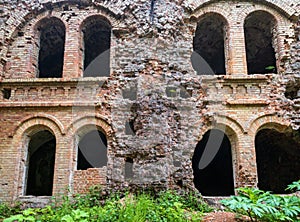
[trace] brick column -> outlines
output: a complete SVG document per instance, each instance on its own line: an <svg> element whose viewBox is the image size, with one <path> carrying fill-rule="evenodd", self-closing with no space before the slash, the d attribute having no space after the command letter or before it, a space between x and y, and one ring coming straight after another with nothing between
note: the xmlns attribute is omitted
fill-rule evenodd
<svg viewBox="0 0 300 222"><path fill-rule="evenodd" d="M236 184L237 187L247 186L256 187L257 185L257 177L256 158L255 147L254 138L253 138L247 134L245 134L239 138L239 147L237 147L237 151L239 151L235 154L237 155Z"/></svg>
<svg viewBox="0 0 300 222"><path fill-rule="evenodd" d="M66 31L65 48L64 57L63 78L68 78L66 79L73 78L77 78L81 76L80 66L81 62L80 49L80 36L78 28L76 22L70 22L70 25Z"/></svg>
<svg viewBox="0 0 300 222"><path fill-rule="evenodd" d="M236 24L230 28L229 41L228 39L229 49L229 56L228 69L228 73L233 75L238 74L247 74L247 68L246 51L243 24Z"/></svg>
<svg viewBox="0 0 300 222"><path fill-rule="evenodd" d="M57 142L56 146L55 163L55 169L53 183L53 192L52 194L53 196L62 194L66 194L68 190L70 187L70 174L72 170L72 162L73 142L69 142L72 141L72 137L68 136L61 136L63 137L56 138Z"/></svg>

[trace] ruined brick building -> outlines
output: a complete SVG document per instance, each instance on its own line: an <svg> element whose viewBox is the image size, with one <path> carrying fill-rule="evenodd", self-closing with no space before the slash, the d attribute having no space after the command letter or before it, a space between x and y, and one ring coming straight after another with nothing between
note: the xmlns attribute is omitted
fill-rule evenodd
<svg viewBox="0 0 300 222"><path fill-rule="evenodd" d="M34 196L51 196L69 192L84 192L91 186L99 184L104 187L155 186L170 188L197 189L205 196L226 196L234 193L234 188L242 186L254 186L277 193L284 193L286 185L300 178L300 34L300 3L296 0L250 0L240 1L222 0L58 0L0 0L0 201L20 200Z"/></svg>

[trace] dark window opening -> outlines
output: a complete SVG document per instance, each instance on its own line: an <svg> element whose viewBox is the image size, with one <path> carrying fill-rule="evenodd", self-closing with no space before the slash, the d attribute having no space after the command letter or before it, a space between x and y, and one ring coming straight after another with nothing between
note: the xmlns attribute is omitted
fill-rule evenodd
<svg viewBox="0 0 300 222"><path fill-rule="evenodd" d="M131 158L126 158L125 161L125 179L132 179L133 177L133 159Z"/></svg>
<svg viewBox="0 0 300 222"><path fill-rule="evenodd" d="M28 169L27 178L26 195L43 196L51 196L52 194L54 167L55 159L56 141L55 137L49 131L45 130L37 133L32 136L29 143L28 152Z"/></svg>
<svg viewBox="0 0 300 222"><path fill-rule="evenodd" d="M109 23L103 19L97 16L93 16L89 18L85 22L82 29L83 34L84 46L84 77L110 76L110 55L111 33L111 27Z"/></svg>
<svg viewBox="0 0 300 222"><path fill-rule="evenodd" d="M65 36L65 27L62 21L56 18L48 18L43 20L38 29L40 32L40 42L38 65L39 70L38 77L41 78L62 78L64 56Z"/></svg>
<svg viewBox="0 0 300 222"><path fill-rule="evenodd" d="M4 88L2 91L3 97L5 99L10 99L11 95L11 89Z"/></svg>
<svg viewBox="0 0 300 222"><path fill-rule="evenodd" d="M273 47L273 30L275 25L275 21L272 15L266 12L259 11L249 14L245 20L244 26L246 50L247 60L248 74L256 74L277 73L276 64L275 51Z"/></svg>
<svg viewBox="0 0 300 222"><path fill-rule="evenodd" d="M233 170L232 165L231 146L230 142L228 138L223 132L219 130L213 129L204 134L203 139L197 144L192 160L192 164L194 175L194 181L195 187L199 190L202 195L211 196L226 196L234 194L234 189Z"/></svg>
<svg viewBox="0 0 300 222"><path fill-rule="evenodd" d="M256 157L257 164L258 182L258 188L267 191L271 191L278 194L282 194L287 193L286 189L289 184L300 179L300 154L299 150L300 144L300 134L297 132L287 134L281 133L275 130L269 129L263 129L258 132L255 139Z"/></svg>
<svg viewBox="0 0 300 222"><path fill-rule="evenodd" d="M107 165L107 141L106 136L102 132L97 130L93 130L85 135L83 137L80 141L78 147L78 158L77 169L80 170L85 170L89 168L99 168L103 167Z"/></svg>
<svg viewBox="0 0 300 222"><path fill-rule="evenodd" d="M201 19L198 23L193 43L193 48L192 63L194 68L197 72L197 74L226 74L225 63L224 41L225 37L225 27L226 23L222 17L218 15L214 14L210 14Z"/></svg>

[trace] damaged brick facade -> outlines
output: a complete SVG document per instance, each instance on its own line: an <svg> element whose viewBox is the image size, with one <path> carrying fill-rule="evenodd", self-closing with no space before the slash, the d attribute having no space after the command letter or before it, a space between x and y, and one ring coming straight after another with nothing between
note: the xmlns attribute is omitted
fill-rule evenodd
<svg viewBox="0 0 300 222"><path fill-rule="evenodd" d="M49 181L52 191L47 196L87 191L93 185L116 189L134 186L143 187L152 186L162 188L197 189L205 195L228 195L208 190L201 190L195 180L209 181L222 187L221 174L231 178L232 189L241 186L255 186L281 193L283 184L270 179L268 165L277 166L284 183L300 179L300 139L298 131L300 124L300 18L300 4L293 0L264 1L156 0L120 0L108 1L100 0L50 1L38 0L9 1L3 0L0 5L0 201L10 201L24 198L28 201L29 196L46 196L32 194L28 190L29 171L33 169L29 160L42 158L46 164L37 167L34 172L37 188L44 172L52 173L53 179ZM216 132L229 139L224 146L229 152L231 159L220 158L221 163L217 163L216 168L227 164L231 173L209 171L203 174L197 173L199 160L195 152L201 149L201 143L206 132ZM107 165L99 168L78 169L79 150L78 143L91 131L102 132L106 136ZM32 157L49 140L41 141L38 133L55 138L55 157L53 171L44 168L50 160L43 157ZM98 55L101 66L96 73L87 74L87 63ZM256 73L252 67L259 64L263 71ZM261 33L251 32L258 26Z"/></svg>

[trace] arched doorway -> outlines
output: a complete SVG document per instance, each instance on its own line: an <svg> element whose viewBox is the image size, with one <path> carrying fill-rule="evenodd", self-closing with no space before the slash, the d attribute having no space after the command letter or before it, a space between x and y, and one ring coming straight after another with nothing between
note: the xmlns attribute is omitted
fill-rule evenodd
<svg viewBox="0 0 300 222"><path fill-rule="evenodd" d="M194 183L196 188L200 191L202 195L207 196L226 196L234 194L234 188L233 171L232 164L231 145L229 139L223 131L216 129L212 129L205 133L201 141L196 146L192 160L193 171L194 175Z"/></svg>
<svg viewBox="0 0 300 222"><path fill-rule="evenodd" d="M281 133L273 129L261 129L257 134L255 139L256 159L257 163L258 183L258 188L267 191L271 191L280 194L287 193L286 189L288 184L292 182L300 179L300 134L297 132Z"/></svg>
<svg viewBox="0 0 300 222"><path fill-rule="evenodd" d="M28 154L27 161L28 165L26 191L26 195L43 196L51 196L52 194L53 183L54 167L55 160L56 142L55 136L51 132L47 130L43 130L38 132L31 136L28 146Z"/></svg>
<svg viewBox="0 0 300 222"><path fill-rule="evenodd" d="M103 167L107 165L107 140L105 134L99 130L92 130L85 134L80 140L78 146L78 155L77 170L85 170L89 168L99 168Z"/></svg>

